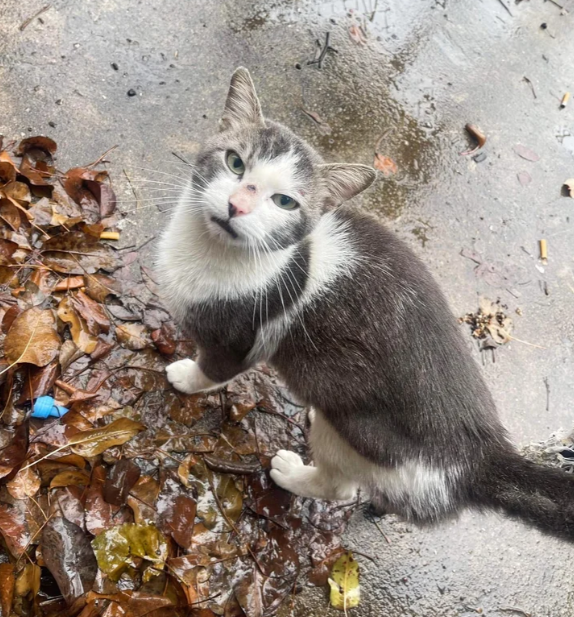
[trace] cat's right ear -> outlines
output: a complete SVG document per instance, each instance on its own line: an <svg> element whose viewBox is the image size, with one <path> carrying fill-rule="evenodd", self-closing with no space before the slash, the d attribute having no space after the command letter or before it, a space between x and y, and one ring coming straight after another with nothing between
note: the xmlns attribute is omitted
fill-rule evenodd
<svg viewBox="0 0 574 617"><path fill-rule="evenodd" d="M369 187L376 178L376 171L371 167L359 164L323 164L319 166L320 172L327 189L329 197L328 198L327 207L335 207L357 195Z"/></svg>
<svg viewBox="0 0 574 617"><path fill-rule="evenodd" d="M236 128L250 124L255 124L264 126L264 121L259 100L256 93L254 85L248 70L242 67L238 67L233 73L223 115L219 123L220 131Z"/></svg>

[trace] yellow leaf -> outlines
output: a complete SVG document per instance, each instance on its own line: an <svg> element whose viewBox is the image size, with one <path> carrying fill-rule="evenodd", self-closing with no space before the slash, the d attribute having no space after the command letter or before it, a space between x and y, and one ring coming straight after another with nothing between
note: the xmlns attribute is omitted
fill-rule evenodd
<svg viewBox="0 0 574 617"><path fill-rule="evenodd" d="M341 556L335 563L331 572L331 576L328 580L330 587L330 601L332 606L337 609L346 611L347 609L359 606L360 598L359 569L358 563L353 558L352 552L349 551Z"/></svg>
<svg viewBox="0 0 574 617"><path fill-rule="evenodd" d="M42 310L35 307L22 312L14 321L6 337L4 346L6 359L12 364L17 363L28 363L42 367L50 363L58 354L61 342L56 330L56 321L53 313L50 309Z"/></svg>
<svg viewBox="0 0 574 617"><path fill-rule="evenodd" d="M126 418L121 418L102 428L84 431L75 435L70 439L69 444L74 453L84 457L91 457L101 453L110 447L123 444L145 429L144 425Z"/></svg>
<svg viewBox="0 0 574 617"><path fill-rule="evenodd" d="M74 485L75 486L85 486L89 484L90 480L90 476L87 472L75 469L70 469L59 473L53 478L50 484L50 489Z"/></svg>

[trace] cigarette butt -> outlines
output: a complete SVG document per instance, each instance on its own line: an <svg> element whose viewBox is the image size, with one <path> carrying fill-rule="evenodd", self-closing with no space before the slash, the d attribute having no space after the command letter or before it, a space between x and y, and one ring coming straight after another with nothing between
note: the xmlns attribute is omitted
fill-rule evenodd
<svg viewBox="0 0 574 617"><path fill-rule="evenodd" d="M100 239L113 240L119 240L120 238L120 233L118 232L106 231L100 234Z"/></svg>
<svg viewBox="0 0 574 617"><path fill-rule="evenodd" d="M540 251L540 256L541 260L545 263L547 262L547 242L544 238L539 241Z"/></svg>
<svg viewBox="0 0 574 617"><path fill-rule="evenodd" d="M570 97L570 94L571 93L567 92L563 95L560 106L560 109L564 109L567 105L569 101Z"/></svg>

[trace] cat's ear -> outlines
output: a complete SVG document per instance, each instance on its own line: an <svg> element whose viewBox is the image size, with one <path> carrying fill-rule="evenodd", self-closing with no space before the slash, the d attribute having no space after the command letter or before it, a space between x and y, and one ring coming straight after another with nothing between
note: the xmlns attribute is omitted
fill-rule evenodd
<svg viewBox="0 0 574 617"><path fill-rule="evenodd" d="M238 67L232 75L230 87L223 114L219 124L221 131L242 126L246 124L253 124L264 125L264 121L259 100L256 93L254 85L248 70L242 67Z"/></svg>
<svg viewBox="0 0 574 617"><path fill-rule="evenodd" d="M366 189L372 184L376 177L376 171L369 166L357 164L324 164L319 166L321 175L326 185L329 195L329 205L335 207L357 195Z"/></svg>

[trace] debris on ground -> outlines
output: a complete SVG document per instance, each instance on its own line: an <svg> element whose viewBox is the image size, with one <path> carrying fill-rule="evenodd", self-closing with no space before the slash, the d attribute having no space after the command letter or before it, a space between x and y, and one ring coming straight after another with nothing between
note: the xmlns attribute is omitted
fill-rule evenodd
<svg viewBox="0 0 574 617"><path fill-rule="evenodd" d="M525 160L532 162L536 162L540 160L540 156L537 153L523 145L518 144L513 147L514 153Z"/></svg>
<svg viewBox="0 0 574 617"><path fill-rule="evenodd" d="M574 473L574 429L570 430L566 430L560 429L551 435L548 440L530 444L521 448L521 453L527 458L539 464L560 468L569 473Z"/></svg>
<svg viewBox="0 0 574 617"><path fill-rule="evenodd" d="M561 100L560 107L560 109L564 109L567 105L569 101L570 97L570 93L568 92L566 92L563 96Z"/></svg>
<svg viewBox="0 0 574 617"><path fill-rule="evenodd" d="M387 129L379 138L375 146L375 153L373 165L376 169L382 172L385 177L388 177L397 173L398 167L394 160L388 156L381 154L379 150L382 143L391 131Z"/></svg>
<svg viewBox="0 0 574 617"><path fill-rule="evenodd" d="M563 185L563 192L568 196L572 198L574 198L574 178L573 178L566 180Z"/></svg>
<svg viewBox="0 0 574 617"><path fill-rule="evenodd" d="M476 142L477 145L472 149L459 154L462 156L474 154L485 145L487 140L485 135L480 128L475 125L471 124L466 124L465 129L469 134Z"/></svg>
<svg viewBox="0 0 574 617"><path fill-rule="evenodd" d="M548 256L547 249L547 243L546 239L542 239L539 241L540 257L540 258L543 264L547 263Z"/></svg>
<svg viewBox="0 0 574 617"><path fill-rule="evenodd" d="M499 302L493 302L487 298L483 297L479 301L479 307L477 311L465 314L463 317L459 318L459 323L465 323L470 325L471 335L476 339L481 340L481 350L488 349L493 349L512 340L510 333L512 329L512 319L507 316Z"/></svg>
<svg viewBox="0 0 574 617"><path fill-rule="evenodd" d="M137 251L116 249L101 238L114 238L120 217L106 171L95 170L99 162L63 173L55 165L56 142L44 137L31 137L0 151L0 383L0 595L2 615L87 617L215 615L256 617L271 616L306 583L326 585L330 567L342 552L340 537L355 506L343 507L301 500L273 484L269 476L270 459L279 448L305 451L302 408L290 402L271 372L261 369L235 380L224 392L205 395L182 395L167 383L164 367L171 361L194 354L193 343L180 337L158 295L152 272L143 264Z"/></svg>
<svg viewBox="0 0 574 617"><path fill-rule="evenodd" d="M301 111L314 122L317 126L320 134L325 135L329 135L332 133L332 129L330 125L326 122L315 112L306 109L301 106Z"/></svg>
<svg viewBox="0 0 574 617"><path fill-rule="evenodd" d="M347 609L355 607L359 605L360 600L359 565L354 558L351 551L345 553L337 560L333 566L329 580L330 592L330 603L335 608L347 612Z"/></svg>

